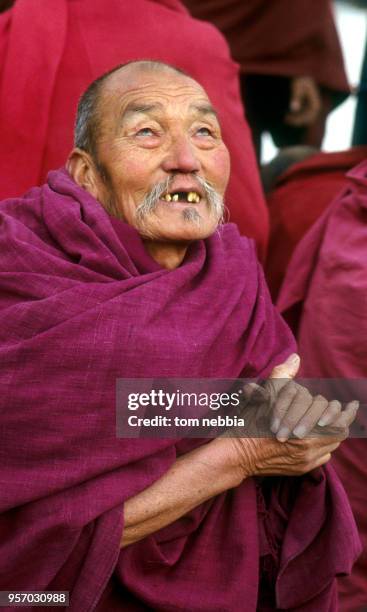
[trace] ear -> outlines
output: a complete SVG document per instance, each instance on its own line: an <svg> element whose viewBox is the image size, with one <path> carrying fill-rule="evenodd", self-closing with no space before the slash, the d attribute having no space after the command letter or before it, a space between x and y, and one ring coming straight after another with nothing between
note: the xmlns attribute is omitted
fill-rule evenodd
<svg viewBox="0 0 367 612"><path fill-rule="evenodd" d="M101 195L101 180L91 156L86 152L78 148L74 148L69 155L66 165L67 170L75 182L81 187L90 193L95 199L100 200Z"/></svg>

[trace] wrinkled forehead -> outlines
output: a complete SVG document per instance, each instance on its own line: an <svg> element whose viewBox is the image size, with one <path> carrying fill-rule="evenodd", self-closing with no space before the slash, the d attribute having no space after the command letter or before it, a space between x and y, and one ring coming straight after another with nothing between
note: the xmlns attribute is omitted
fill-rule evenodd
<svg viewBox="0 0 367 612"><path fill-rule="evenodd" d="M179 73L168 67L164 67L154 70L132 66L128 66L112 74L105 84L101 96L101 101L105 112L109 109L113 116L118 109L119 114L127 107L132 104L143 104L154 100L164 108L171 106L177 109L185 110L197 105L201 105L212 108L209 98L203 87L191 77Z"/></svg>

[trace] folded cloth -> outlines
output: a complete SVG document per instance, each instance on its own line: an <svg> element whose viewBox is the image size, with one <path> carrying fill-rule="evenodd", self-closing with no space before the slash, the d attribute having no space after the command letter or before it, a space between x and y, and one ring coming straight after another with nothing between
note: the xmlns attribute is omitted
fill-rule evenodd
<svg viewBox="0 0 367 612"><path fill-rule="evenodd" d="M249 611L256 609L259 565L258 516L254 479L201 505L167 527L120 552L124 502L163 475L179 455L204 442L199 440L155 439L118 439L115 434L115 387L117 378L265 376L295 349L293 337L272 304L251 241L240 236L235 225L224 225L211 238L191 244L182 265L173 271L162 268L148 256L137 230L116 219L112 220L100 204L63 170L50 173L47 185L33 189L22 198L4 201L0 206L1 232L0 282L1 392L0 589L69 590L71 595L70 611L92 611L117 584L122 609L189 610L193 612L242 610L244 600ZM358 541L346 498L334 474L321 470L314 476L281 479L283 489L298 487L297 496L281 494L289 516L284 533L277 587L278 606L316 600L322 589L332 595L335 572L348 572L357 552ZM317 575L313 582L308 580L310 570ZM106 602L104 610L114 609Z"/></svg>
<svg viewBox="0 0 367 612"><path fill-rule="evenodd" d="M367 214L367 161L362 161L345 176L345 186L295 249L279 298L279 307L298 331L299 348L302 359L302 376L341 379L340 387L345 390L354 388L353 379L359 379L358 386L363 394L367 372L365 341L367 330L366 303L367 287L366 265ZM367 471L366 453L367 439L349 439L333 455L332 462L347 491L362 539L363 551L354 568L351 576L339 581L340 607L343 612L358 612L367 606L367 524L366 515L367 493L366 485ZM366 406L357 417L360 427L367 428Z"/></svg>

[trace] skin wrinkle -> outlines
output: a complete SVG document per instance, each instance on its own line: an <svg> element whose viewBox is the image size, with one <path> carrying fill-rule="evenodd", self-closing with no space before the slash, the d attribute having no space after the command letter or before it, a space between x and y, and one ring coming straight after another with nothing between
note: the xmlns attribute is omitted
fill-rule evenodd
<svg viewBox="0 0 367 612"><path fill-rule="evenodd" d="M168 179L154 186L150 193L146 196L141 204L137 207L135 215L140 226L144 227L144 221L147 216L154 213L159 202L159 198L165 193L169 191L174 180L174 176L166 178ZM207 200L207 205L219 219L218 225L223 223L224 211L224 205L223 198L211 187L207 181L196 175L192 178L200 184L205 192ZM182 215L185 220L200 226L201 222L201 218L194 207L187 207L182 210ZM150 231L145 228L145 232Z"/></svg>
<svg viewBox="0 0 367 612"><path fill-rule="evenodd" d="M163 110L163 104L159 103L153 104L142 104L131 102L125 108L122 112L120 119L120 124L116 127L120 127L124 120L128 119L129 115L150 113L156 111ZM204 104L192 104L189 108L196 112L198 116L213 115L219 123L218 115L215 109L209 104L202 103Z"/></svg>
<svg viewBox="0 0 367 612"><path fill-rule="evenodd" d="M223 217L223 197L229 176L229 153L223 141L216 113L201 86L188 76L180 74L169 68L151 70L131 65L114 72L104 83L97 104L101 119L95 157L75 148L70 157L71 175L85 188L113 215L136 227L152 257L166 268L177 267L181 263L190 242L207 237L215 232ZM196 191L203 196L199 203L167 202L159 198L168 189L160 187L168 182L172 191Z"/></svg>

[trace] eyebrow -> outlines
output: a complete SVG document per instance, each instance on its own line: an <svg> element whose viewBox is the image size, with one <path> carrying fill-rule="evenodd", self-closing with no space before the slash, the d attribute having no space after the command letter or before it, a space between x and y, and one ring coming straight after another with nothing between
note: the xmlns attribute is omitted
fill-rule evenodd
<svg viewBox="0 0 367 612"><path fill-rule="evenodd" d="M164 109L164 105L158 102L153 104L144 104L135 102L131 102L126 106L121 115L120 120L121 124L125 119L131 115L147 113L154 111L159 111ZM190 109L195 111L201 115L213 115L219 123L218 116L216 111L211 104L203 103L205 104L191 104L189 107Z"/></svg>
<svg viewBox="0 0 367 612"><path fill-rule="evenodd" d="M206 115L213 115L218 121L218 114L211 104L192 104L194 105L190 105L190 108L197 111L199 114Z"/></svg>

